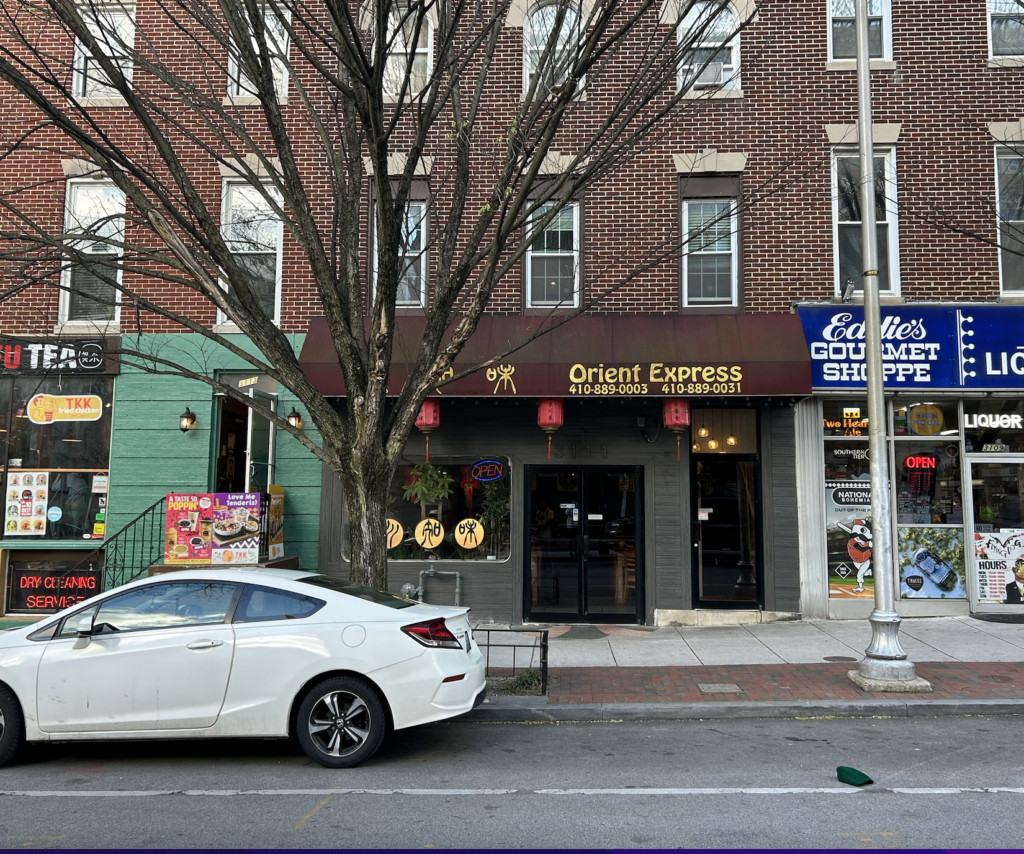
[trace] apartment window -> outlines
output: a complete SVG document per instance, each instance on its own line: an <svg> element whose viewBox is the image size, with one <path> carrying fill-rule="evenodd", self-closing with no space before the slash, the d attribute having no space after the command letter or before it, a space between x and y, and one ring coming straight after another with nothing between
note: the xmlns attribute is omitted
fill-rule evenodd
<svg viewBox="0 0 1024 854"><path fill-rule="evenodd" d="M546 3L533 6L527 14L524 24L523 93L533 90L535 78L539 76L536 91L539 96L556 90L565 84L573 59L573 50L579 44L580 20L577 10L572 5L559 3Z"/></svg>
<svg viewBox="0 0 1024 854"><path fill-rule="evenodd" d="M993 59L1024 56L1024 7L1019 0L988 0L989 42L990 55Z"/></svg>
<svg viewBox="0 0 1024 854"><path fill-rule="evenodd" d="M737 213L735 199L693 199L682 201L683 236L685 241L682 267L683 287L683 304L690 307L711 306L737 306L738 256Z"/></svg>
<svg viewBox="0 0 1024 854"><path fill-rule="evenodd" d="M281 257L282 226L271 200L279 205L281 201L279 193L269 186L257 187L246 183L229 181L224 183L222 221L222 233L228 248L264 314L278 322L280 305ZM232 293L231 283L225 283L226 290Z"/></svg>
<svg viewBox="0 0 1024 854"><path fill-rule="evenodd" d="M573 203L562 207L545 227L531 227L526 257L526 265L528 280L528 307L577 307L579 299L579 271L580 249L579 206ZM552 210L552 205L542 205L534 214L531 220L540 221Z"/></svg>
<svg viewBox="0 0 1024 854"><path fill-rule="evenodd" d="M80 11L90 33L110 61L116 65L127 82L131 84L133 69L132 53L135 31L135 5L116 3L92 3L81 6ZM97 60L81 41L76 40L73 63L72 88L73 96L81 98L122 98L121 93L115 88Z"/></svg>
<svg viewBox="0 0 1024 854"><path fill-rule="evenodd" d="M1014 152L998 152L997 158L998 227L1000 250L1000 274L1001 288L1004 293L1024 294L1024 156Z"/></svg>
<svg viewBox="0 0 1024 854"><path fill-rule="evenodd" d="M680 51L680 63L678 75L678 84L680 91L699 91L735 88L738 84L737 71L739 64L739 39L736 16L730 8L717 2L704 2L695 4L680 18L677 30L677 38Z"/></svg>
<svg viewBox="0 0 1024 854"><path fill-rule="evenodd" d="M283 100L287 94L289 40L287 28L290 17L288 10L271 6L263 6L263 12L260 24L271 62L275 91L279 100ZM233 98L254 98L259 95L258 86L241 66L239 51L233 44L229 50L228 63L228 97ZM260 49L257 37L254 32L251 38L252 48L259 57Z"/></svg>
<svg viewBox="0 0 1024 854"><path fill-rule="evenodd" d="M400 271L396 299L396 307L426 307L426 266L425 233L427 225L427 207L424 201L412 201L407 203L402 229L401 243L397 248L397 258ZM375 252L374 257L374 283L377 277L377 256Z"/></svg>
<svg viewBox="0 0 1024 854"><path fill-rule="evenodd" d="M862 210L860 200L861 173L859 154L835 153L833 161L834 195L835 260L837 293L842 293L846 283L851 281L855 291L862 288L864 271L862 236ZM877 237L878 283L880 292L898 292L898 251L895 187L896 188L894 154L891 150L886 153L876 153L873 159L874 183L874 199Z"/></svg>
<svg viewBox="0 0 1024 854"><path fill-rule="evenodd" d="M388 54L384 70L384 92L392 98L404 94L414 95L426 88L433 64L433 23L428 14L418 10L417 6L404 5L392 11L389 20L389 30L387 36Z"/></svg>
<svg viewBox="0 0 1024 854"><path fill-rule="evenodd" d="M829 10L830 24L829 30L830 48L830 57L834 60L856 60L856 37L855 0L829 0ZM868 0L868 33L869 55L871 59L891 59L891 11L890 0Z"/></svg>
<svg viewBox="0 0 1024 854"><path fill-rule="evenodd" d="M120 282L120 263L124 234L125 195L111 183L90 179L68 181L66 188L65 213L65 236L67 252L63 269L59 320L63 322L81 322L104 323L116 321L118 311L118 289Z"/></svg>

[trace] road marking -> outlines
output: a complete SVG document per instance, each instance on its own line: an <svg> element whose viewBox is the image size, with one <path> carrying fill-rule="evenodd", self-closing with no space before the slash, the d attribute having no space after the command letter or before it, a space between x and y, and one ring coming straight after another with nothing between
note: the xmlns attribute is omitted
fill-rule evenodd
<svg viewBox="0 0 1024 854"><path fill-rule="evenodd" d="M1024 794L1024 787L900 787L886 788L873 786L865 789L849 787L719 787L706 788L642 787L629 788L479 789L349 788L312 789L196 790L23 790L0 790L0 797L115 798L178 796L195 797L261 797L312 796L324 798L340 795L398 796L491 796L512 795L591 796L679 796L831 794L850 795L865 791L912 795L1001 794Z"/></svg>

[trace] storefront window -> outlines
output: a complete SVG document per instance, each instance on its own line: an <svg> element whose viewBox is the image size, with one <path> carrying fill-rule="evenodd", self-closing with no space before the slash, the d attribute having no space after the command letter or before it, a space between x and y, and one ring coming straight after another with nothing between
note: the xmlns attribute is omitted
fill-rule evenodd
<svg viewBox="0 0 1024 854"><path fill-rule="evenodd" d="M893 421L893 435L897 437L905 436L916 437L953 437L958 438L959 434L957 401L943 400L945 401L898 401L894 402Z"/></svg>
<svg viewBox="0 0 1024 854"><path fill-rule="evenodd" d="M76 539L96 537L105 504L109 458L113 379L106 376L57 376L0 378L0 426L4 426L2 469L4 489L4 538L35 537L49 539Z"/></svg>
<svg viewBox="0 0 1024 854"><path fill-rule="evenodd" d="M866 399L827 399L823 401L823 417L822 421L823 435L827 436L868 437L868 429L867 406Z"/></svg>
<svg viewBox="0 0 1024 854"><path fill-rule="evenodd" d="M511 554L510 461L502 456L488 459L411 463L400 466L393 480L389 495L388 526L388 560L507 561ZM349 522L346 518L343 524L342 553L345 560L350 559Z"/></svg>
<svg viewBox="0 0 1024 854"><path fill-rule="evenodd" d="M895 445L893 480L896 486L897 524L963 524L963 514L960 474L959 442L900 442Z"/></svg>
<svg viewBox="0 0 1024 854"><path fill-rule="evenodd" d="M965 450L969 453L1024 453L1024 399L1017 397L1000 398L972 399L964 400L964 432L966 445Z"/></svg>

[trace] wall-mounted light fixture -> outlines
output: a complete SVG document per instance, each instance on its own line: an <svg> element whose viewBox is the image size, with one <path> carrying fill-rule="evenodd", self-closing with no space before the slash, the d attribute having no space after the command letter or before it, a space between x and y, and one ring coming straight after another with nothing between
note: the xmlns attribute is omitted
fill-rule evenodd
<svg viewBox="0 0 1024 854"><path fill-rule="evenodd" d="M290 426L296 429L301 429L303 422L301 415L296 410L293 406L287 417L287 420Z"/></svg>
<svg viewBox="0 0 1024 854"><path fill-rule="evenodd" d="M184 433L194 428L196 424L196 416L187 405L185 410L179 417L179 429Z"/></svg>

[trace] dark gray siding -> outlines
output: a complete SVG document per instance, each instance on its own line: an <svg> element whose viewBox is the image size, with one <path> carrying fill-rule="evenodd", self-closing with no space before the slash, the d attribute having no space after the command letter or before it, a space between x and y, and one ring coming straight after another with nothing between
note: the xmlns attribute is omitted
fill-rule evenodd
<svg viewBox="0 0 1024 854"><path fill-rule="evenodd" d="M762 522L764 538L765 611L800 611L799 529L797 507L795 430L794 409L790 406L784 405L763 409L761 426L762 464Z"/></svg>

